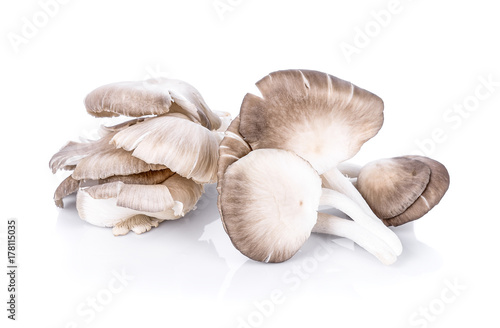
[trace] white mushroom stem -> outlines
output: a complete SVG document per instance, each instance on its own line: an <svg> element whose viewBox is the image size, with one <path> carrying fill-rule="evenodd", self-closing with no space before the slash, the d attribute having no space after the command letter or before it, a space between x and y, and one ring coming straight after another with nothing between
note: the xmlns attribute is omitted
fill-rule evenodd
<svg viewBox="0 0 500 328"><path fill-rule="evenodd" d="M322 174L322 180L325 187L330 189L335 190L347 196L355 202L369 215L378 221L381 221L373 212L367 203L356 188L353 185L348 178L347 178L340 172L338 168L335 168Z"/></svg>
<svg viewBox="0 0 500 328"><path fill-rule="evenodd" d="M389 265L395 262L397 258L396 254L393 251L383 240L356 222L324 213L318 213L318 217L317 222L313 228L312 232L325 234L329 234L347 238L353 241L380 260L384 264Z"/></svg>
<svg viewBox="0 0 500 328"><path fill-rule="evenodd" d="M374 213L365 200L350 180L343 175L337 167L326 172L322 176L322 181L325 187L339 192L345 195L357 204L365 213L369 215L376 224L389 230L383 223ZM401 242L391 230L392 235L390 245L399 257L402 252L402 246Z"/></svg>
<svg viewBox="0 0 500 328"><path fill-rule="evenodd" d="M362 168L360 165L348 162L343 162L337 165L337 169L344 175L350 178L357 178Z"/></svg>
<svg viewBox="0 0 500 328"><path fill-rule="evenodd" d="M402 251L402 246L401 242L395 233L391 230L380 220L378 218L374 219L367 214L356 202L342 192L326 188L323 188L319 206L324 205L334 207L349 216L360 225L377 236L386 243L393 251L396 255L400 255ZM354 187L346 178L342 177L343 180L349 185L356 190ZM338 171L337 171L340 175L342 174Z"/></svg>

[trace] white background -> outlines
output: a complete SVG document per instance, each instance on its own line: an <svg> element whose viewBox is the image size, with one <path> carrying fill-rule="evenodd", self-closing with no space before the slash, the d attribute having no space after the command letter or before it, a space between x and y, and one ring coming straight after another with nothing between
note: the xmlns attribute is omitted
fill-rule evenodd
<svg viewBox="0 0 500 328"><path fill-rule="evenodd" d="M402 0L394 7L389 0L365 1L307 1L221 0L233 6L220 17L212 0L186 1L71 1L56 8L47 20L38 1L2 1L0 10L1 34L1 139L2 143L1 262L6 263L6 220L12 217L18 219L18 320L14 323L6 319L7 282L5 273L0 280L1 326L16 327L349 327L498 327L499 263L498 161L500 87L496 85L487 93L480 80L500 81L499 11L490 0L460 1ZM393 266L384 266L366 252L345 240L314 234L299 253L286 263L270 265L249 261L233 248L218 219L215 187L208 185L196 211L177 221L164 223L146 234L113 237L110 229L94 227L79 219L71 196L62 211L52 204L53 191L66 174L51 175L47 161L66 141L89 135L102 122L87 115L82 100L92 89L110 82L137 80L160 75L182 79L196 86L212 108L237 114L244 95L253 89L253 84L271 71L289 68L318 69L352 82L379 95L385 102L385 124L377 136L366 144L353 160L360 164L379 158L414 153L424 143L426 154L444 163L450 171L451 187L441 203L420 221L395 229L406 249ZM380 25L372 14L391 8L394 13ZM350 57L344 54L340 45L355 44L359 47ZM450 112L465 101L473 111ZM123 272L130 278L121 284L114 276ZM30 30L24 26L35 19L40 28ZM98 311L88 306L91 299L98 298ZM363 40L359 31L367 29L371 36ZM483 99L474 103L478 87ZM14 46L11 40L23 37L23 42ZM430 308L427 318L418 314Z"/></svg>

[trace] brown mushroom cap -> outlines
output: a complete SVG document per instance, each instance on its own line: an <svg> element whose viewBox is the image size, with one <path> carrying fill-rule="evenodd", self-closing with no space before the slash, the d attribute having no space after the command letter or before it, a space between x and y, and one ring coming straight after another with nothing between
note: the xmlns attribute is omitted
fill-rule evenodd
<svg viewBox="0 0 500 328"><path fill-rule="evenodd" d="M438 162L429 158L421 156L405 156L379 160L366 164L360 171L357 182L358 189L377 216L388 226L398 226L417 219L424 215L439 203L449 187L450 178L445 166Z"/></svg>
<svg viewBox="0 0 500 328"><path fill-rule="evenodd" d="M131 175L146 172L153 170L162 170L166 169L166 165L148 163L136 157L132 156L132 152L121 149L118 149L111 145L108 145L109 149L89 155L79 161L72 174L73 178L78 180L89 179L93 180L104 179L112 176L121 175L119 176Z"/></svg>
<svg viewBox="0 0 500 328"><path fill-rule="evenodd" d="M161 170L166 169L165 165L148 163L136 157L132 156L132 152L117 148L110 143L114 136L122 130L118 130L118 132L109 133L99 139L85 142L70 142L63 147L60 151L53 156L49 164L54 172L60 169L73 169L72 177L77 180L96 180L118 175L131 175L154 170Z"/></svg>
<svg viewBox="0 0 500 328"><path fill-rule="evenodd" d="M354 156L365 142L377 134L383 123L383 102L379 97L350 83L325 73L307 70L286 70L272 73L255 83L264 98L248 93L242 103L240 114L241 119L239 131L253 149L272 148L290 150L307 160L321 175L338 164Z"/></svg>
<svg viewBox="0 0 500 328"><path fill-rule="evenodd" d="M427 165L420 161L403 157L377 160L367 164L360 171L357 182L357 188L377 216L382 219L391 218L404 212L422 193L425 189L430 179L431 170Z"/></svg>
<svg viewBox="0 0 500 328"><path fill-rule="evenodd" d="M264 262L282 262L293 256L307 239L317 219L317 211L322 190L320 177L310 164L291 152L283 150L271 149L261 149L252 152L228 166L220 183L223 191L220 197L220 207L223 214L222 218L227 232L232 242L239 251L251 259Z"/></svg>
<svg viewBox="0 0 500 328"><path fill-rule="evenodd" d="M164 164L152 162L162 161L173 169L178 169L178 173L188 178L192 178L200 183L212 182L216 181L218 141L214 133L198 124L188 120L185 115L175 113L167 116L152 118L131 120L114 126L102 128L103 136L97 140L88 140L84 142L69 142L51 158L49 165L54 173L60 169L74 170L71 176L61 183L54 194L54 201L58 207L63 207L62 199L72 193L77 191L82 180L96 180L101 184L110 182L119 181L129 184L156 184L164 181L173 174ZM132 150L117 148L118 146L128 147ZM166 146L170 151L165 151ZM141 156L146 160L136 157Z"/></svg>
<svg viewBox="0 0 500 328"><path fill-rule="evenodd" d="M215 130L219 128L221 124L220 118L214 113L210 109L198 91L188 83L178 80L162 78L157 78L144 81L114 83L102 86L89 93L85 100L85 105L89 114L98 117L110 117L122 115L134 117L139 117L147 115L162 115L168 113L181 113L211 130Z"/></svg>
<svg viewBox="0 0 500 328"><path fill-rule="evenodd" d="M449 187L450 179L449 174L445 166L439 162L430 158L421 156L405 156L405 157L420 161L428 165L431 171L430 180L426 188L413 204L406 209L403 213L392 218L383 220L386 225L391 226L398 226L417 219L423 216L439 203Z"/></svg>
<svg viewBox="0 0 500 328"><path fill-rule="evenodd" d="M194 122L177 117L169 116L161 116L153 119L145 120L116 133L110 141L115 147L130 151L132 156L145 162L151 164L163 165L182 176L200 183L215 182L217 174L218 140L211 131Z"/></svg>
<svg viewBox="0 0 500 328"><path fill-rule="evenodd" d="M52 157L49 163L52 173L56 173L59 170L73 170L80 161L82 159L91 154L95 152L96 148L107 145L105 139L104 141L101 137L100 141L77 142L71 141L65 145L56 153ZM107 142L109 142L108 138Z"/></svg>
<svg viewBox="0 0 500 328"><path fill-rule="evenodd" d="M77 191L80 185L80 181L73 178L71 177L73 176L69 176L64 180L62 181L58 187L57 187L53 197L56 206L62 208L64 207L63 198Z"/></svg>
<svg viewBox="0 0 500 328"><path fill-rule="evenodd" d="M164 170L150 171L128 175L117 175L95 181L93 181L94 183L103 184L114 182L121 182L127 184L152 185L161 183L173 175L175 173L167 169L162 169ZM82 184L86 179L79 180L75 179L71 175L64 179L57 188L54 194L54 201L56 205L61 208L64 208L63 198L73 193L78 191Z"/></svg>

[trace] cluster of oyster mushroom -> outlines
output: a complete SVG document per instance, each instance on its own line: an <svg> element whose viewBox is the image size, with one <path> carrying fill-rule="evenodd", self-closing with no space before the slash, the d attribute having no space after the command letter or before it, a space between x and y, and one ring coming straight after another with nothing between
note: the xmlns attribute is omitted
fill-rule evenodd
<svg viewBox="0 0 500 328"><path fill-rule="evenodd" d="M100 127L100 139L68 143L51 158L50 166L54 172L61 169L73 171L56 190L54 197L56 205L63 207L63 198L77 191L76 207L82 219L99 226L112 227L114 235L123 235L131 230L137 233L148 231L162 221L180 218L194 208L203 191L203 184L217 182L218 206L224 228L236 248L249 258L263 262L282 262L292 257L313 232L331 234L351 239L385 264L394 263L403 250L401 241L389 226L397 226L421 217L439 202L449 187L449 176L445 167L437 161L421 156L407 156L378 160L361 167L346 162L358 153L364 143L376 135L383 125L383 101L372 93L328 74L310 70L286 70L271 73L256 83L261 95L248 94L244 97L239 114L232 122L229 113L212 113L195 87L181 81L166 79L116 83L103 86L91 92L84 100L88 113L96 117L126 116L134 118L116 125ZM350 218L334 216L318 210L320 206L339 210Z"/></svg>
<svg viewBox="0 0 500 328"><path fill-rule="evenodd" d="M398 237L387 225L396 226L419 218L438 203L448 188L450 176L443 165L429 158L408 156L375 161L362 168L345 163L360 150L363 144L377 134L383 123L383 102L379 97L350 83L322 72L302 70L287 70L271 73L256 83L261 95L247 94L242 103L240 113L230 125L219 147L218 178L218 204L223 226L235 247L249 258L264 262L282 262L292 257L313 232L332 234L351 239L386 264L394 263L402 251L402 245ZM319 206L331 207L340 210L352 219L343 218L318 211Z"/></svg>
<svg viewBox="0 0 500 328"><path fill-rule="evenodd" d="M80 218L96 226L112 227L114 235L125 235L131 230L139 234L148 231L163 221L178 219L194 208L203 191L203 184L216 182L218 147L223 132L231 121L228 113L211 111L198 91L192 86L182 81L162 78L138 82L128 82L114 83L97 88L86 97L85 104L88 114L97 117L130 117L127 121L111 126L101 126L98 140L70 141L51 158L49 165L54 173L59 170L71 170L71 174L55 189L54 200L57 206L63 207L63 198L77 191L76 205Z"/></svg>

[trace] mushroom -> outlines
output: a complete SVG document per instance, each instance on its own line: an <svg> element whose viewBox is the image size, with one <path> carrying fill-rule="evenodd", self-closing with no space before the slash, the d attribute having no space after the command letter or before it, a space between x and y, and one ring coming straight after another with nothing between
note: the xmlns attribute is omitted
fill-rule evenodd
<svg viewBox="0 0 500 328"><path fill-rule="evenodd" d="M353 157L365 142L377 134L383 123L383 102L379 97L350 83L321 72L305 70L288 70L271 73L256 83L263 97L250 94L246 95L241 106L239 132L252 149L274 148L292 151L309 162L316 171L322 175L324 186L348 197L337 197L335 207L341 210L350 210L352 214L360 215L357 221L385 241L398 256L402 251L402 245L395 233L385 227L376 216L363 198L352 184L337 168L338 164Z"/></svg>
<svg viewBox="0 0 500 328"><path fill-rule="evenodd" d="M319 206L337 204L337 198L346 197L330 189L322 189L320 176L309 163L291 151L276 149L256 149L228 166L219 182L221 191L220 198L220 209L225 229L236 248L249 258L264 262L282 262L289 259L297 252L313 231L323 233L335 233L341 236L350 238L373 254L385 264L393 263L397 256L384 241L363 226L353 221L317 212ZM354 209L350 209L346 212L358 219L362 214L353 215Z"/></svg>
<svg viewBox="0 0 500 328"><path fill-rule="evenodd" d="M378 217L388 226L397 226L420 218L438 204L448 189L450 180L448 172L443 164L426 157L420 156L405 156L392 158L376 160L362 167L357 178L357 188Z"/></svg>
<svg viewBox="0 0 500 328"><path fill-rule="evenodd" d="M139 117L147 115L155 115L157 116L169 113L180 113L210 130L217 130L221 124L221 120L215 113L211 111L199 92L191 85L183 81L164 78L156 78L143 81L121 82L108 84L100 87L89 93L85 100L85 104L88 113L96 117L112 117L122 115L133 117Z"/></svg>
<svg viewBox="0 0 500 328"><path fill-rule="evenodd" d="M227 129L225 137L219 147L218 178L218 206L224 228L232 240L235 231L240 240L245 239L257 241L254 231L250 229L246 230L247 236L242 236L242 230L237 226L228 229L226 223L227 207L232 208L235 200L226 197L237 197L239 190L243 184L240 177L237 178L226 176L226 170L254 152L239 132L240 120L238 115ZM385 242L357 222L318 212L317 217L308 216L304 220L312 220L316 222L311 232L332 234L349 238L387 264L393 263L396 259L396 255ZM300 168L295 171L289 168L287 163L284 167L269 168L264 174L265 175L275 171L277 176L270 179L284 179L296 184L296 188L302 190L295 177L310 173L310 165L305 165L304 160L295 155L281 155L277 152L278 156L288 156L291 162L296 161L299 167L306 167L303 174ZM283 261L292 256L297 249L278 250L275 254L283 254L280 258L275 257L271 259L263 256L266 252L261 249L258 254L248 253L244 249L243 254L255 260L262 261ZM322 196L319 201L331 205L331 197L343 197L334 191L323 188L320 192ZM234 219L227 219L239 224L245 224L245 220L230 213ZM273 153L265 153L270 163L274 163L273 158ZM260 219L264 225L269 213L264 213ZM259 176L254 178L257 182L267 181L265 177ZM354 207L346 211L352 215L353 211L360 210ZM306 229L301 232L308 237L311 231ZM240 244L246 244L242 242L234 243L237 249L240 249ZM268 185L272 192L273 185L280 185L276 182ZM317 173L314 173L311 181L317 180ZM257 206L265 211L265 204L261 204ZM352 216L356 218L363 217L364 213ZM246 172L245 164L241 164L242 170ZM282 223L290 222L284 216ZM245 201L243 207L250 206ZM259 239L267 240L262 235ZM276 220L276 216L273 217L269 220ZM252 164L246 164L253 168ZM235 211L241 210L235 207ZM263 149L258 152L269 150ZM273 201L269 199L265 202ZM271 208L276 208L273 204ZM300 248L300 244L295 244ZM261 154L256 156L265 156Z"/></svg>
<svg viewBox="0 0 500 328"><path fill-rule="evenodd" d="M130 120L110 127L101 126L99 131L101 136L101 138L97 140L91 140L85 139L81 142L77 142L71 141L61 148L58 152L54 154L49 162L49 166L54 174L59 170L74 170L79 162L86 157L115 150L116 148L109 144L113 136L118 132L144 120L143 118L141 119ZM139 165L147 165L147 163L144 164L140 163L136 163Z"/></svg>
<svg viewBox="0 0 500 328"><path fill-rule="evenodd" d="M77 192L80 186L80 181L75 179L70 175L66 179L62 181L58 187L57 187L53 198L56 206L62 208L64 207L63 198L75 192Z"/></svg>
<svg viewBox="0 0 500 328"><path fill-rule="evenodd" d="M198 124L185 119L169 116L161 116L134 125L124 130L119 131L110 141L115 147L130 151L132 156L147 163L163 165L175 172L187 178L191 178L198 183L212 183L216 181L218 149L219 142L215 134Z"/></svg>
<svg viewBox="0 0 500 328"><path fill-rule="evenodd" d="M88 112L97 117L129 116L137 118L111 126L101 126L99 132L101 139L70 142L51 158L49 165L55 173L59 169L73 170L72 174L61 183L54 195L55 205L62 207L64 197L78 190L77 208L82 219L99 226L115 226L114 233L120 235L132 230L138 233L148 231L159 222L178 218L193 209L203 190L203 184L216 182L218 147L220 140L220 130L229 124L231 114L224 112L212 113L197 90L185 82L161 78L147 81L114 83L96 89L86 97L85 104Z"/></svg>
<svg viewBox="0 0 500 328"><path fill-rule="evenodd" d="M137 233L148 231L153 227L157 226L160 221L178 219L194 208L203 191L203 186L180 176L175 174L159 184L151 185L125 184L121 181L117 181L80 189L77 195L77 209L81 218L94 225L105 227L115 227L112 232L116 235L123 235L132 230Z"/></svg>

